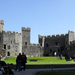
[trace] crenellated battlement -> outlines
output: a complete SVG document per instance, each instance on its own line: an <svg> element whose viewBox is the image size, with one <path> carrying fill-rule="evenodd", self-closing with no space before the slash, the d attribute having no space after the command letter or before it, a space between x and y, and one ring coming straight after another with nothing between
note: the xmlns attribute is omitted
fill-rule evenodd
<svg viewBox="0 0 75 75"><path fill-rule="evenodd" d="M56 37L59 37L61 35L57 34Z"/></svg>
<svg viewBox="0 0 75 75"><path fill-rule="evenodd" d="M46 37L47 36L39 35L37 36L40 38Z"/></svg>
<svg viewBox="0 0 75 75"><path fill-rule="evenodd" d="M52 37L55 37L55 35L52 35Z"/></svg>
<svg viewBox="0 0 75 75"><path fill-rule="evenodd" d="M30 46L40 46L40 44L38 43L30 43Z"/></svg>
<svg viewBox="0 0 75 75"><path fill-rule="evenodd" d="M70 31L69 29L68 33L74 33L74 31Z"/></svg>
<svg viewBox="0 0 75 75"><path fill-rule="evenodd" d="M62 36L66 36L63 34L59 35Z"/></svg>
<svg viewBox="0 0 75 75"><path fill-rule="evenodd" d="M65 36L69 35L67 34L66 32Z"/></svg>
<svg viewBox="0 0 75 75"><path fill-rule="evenodd" d="M46 38L57 37L61 37L66 35L63 34L59 34L61 35L57 34L55 35L47 35Z"/></svg>
<svg viewBox="0 0 75 75"><path fill-rule="evenodd" d="M31 30L30 27L24 28L26 27L22 27L22 32L23 30L26 31L30 31Z"/></svg>
<svg viewBox="0 0 75 75"><path fill-rule="evenodd" d="M4 25L4 20L3 19L1 20L0 18L0 24Z"/></svg>
<svg viewBox="0 0 75 75"><path fill-rule="evenodd" d="M11 31L7 31L8 34L11 34Z"/></svg>
<svg viewBox="0 0 75 75"><path fill-rule="evenodd" d="M53 37L51 35L47 35L48 38Z"/></svg>
<svg viewBox="0 0 75 75"><path fill-rule="evenodd" d="M1 31L5 34L10 34L8 35L16 34L21 35L21 33L14 31L13 32L9 31L5 32L7 31Z"/></svg>

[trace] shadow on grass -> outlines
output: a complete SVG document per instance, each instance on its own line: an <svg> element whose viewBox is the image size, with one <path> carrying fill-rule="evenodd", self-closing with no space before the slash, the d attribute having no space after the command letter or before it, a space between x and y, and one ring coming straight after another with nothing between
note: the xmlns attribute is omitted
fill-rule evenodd
<svg viewBox="0 0 75 75"><path fill-rule="evenodd" d="M51 71L53 72L49 71L45 71L47 72L42 71L40 72L38 72L34 75L75 75L75 71L55 71L57 72Z"/></svg>

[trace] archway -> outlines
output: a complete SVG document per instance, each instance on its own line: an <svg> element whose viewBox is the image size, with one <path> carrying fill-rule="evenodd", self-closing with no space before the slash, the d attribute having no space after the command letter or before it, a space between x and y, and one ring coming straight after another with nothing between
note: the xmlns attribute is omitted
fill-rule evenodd
<svg viewBox="0 0 75 75"><path fill-rule="evenodd" d="M56 56L57 54L57 52L55 50L53 53L53 56Z"/></svg>
<svg viewBox="0 0 75 75"><path fill-rule="evenodd" d="M9 53L8 51L7 56L10 56L10 52Z"/></svg>

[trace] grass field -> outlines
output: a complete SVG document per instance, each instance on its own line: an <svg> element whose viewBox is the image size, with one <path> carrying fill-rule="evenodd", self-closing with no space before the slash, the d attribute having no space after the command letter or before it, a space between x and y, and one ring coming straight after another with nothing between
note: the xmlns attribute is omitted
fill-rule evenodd
<svg viewBox="0 0 75 75"><path fill-rule="evenodd" d="M37 65L35 64L39 65L43 64L41 65L46 64L75 64L75 63L66 61L67 60L58 60L57 57L27 57L27 61L26 65ZM10 63L16 64L16 57L9 57L9 59L7 60L2 60L5 61L7 63L12 64ZM37 59L37 61L29 61L32 59Z"/></svg>
<svg viewBox="0 0 75 75"><path fill-rule="evenodd" d="M75 75L75 71L59 71L57 72L38 72L34 75Z"/></svg>

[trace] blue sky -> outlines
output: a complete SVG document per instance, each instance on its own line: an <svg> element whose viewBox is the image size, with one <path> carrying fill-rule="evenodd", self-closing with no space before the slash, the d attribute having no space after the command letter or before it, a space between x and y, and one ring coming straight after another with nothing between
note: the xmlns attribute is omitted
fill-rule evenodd
<svg viewBox="0 0 75 75"><path fill-rule="evenodd" d="M0 0L0 19L4 19L4 30L6 31L10 30L8 31L16 31L21 33L21 27L30 27L31 29L30 37L31 43L38 43L38 37L39 33L41 35L47 35L45 36L49 35L64 34L68 33L68 30L75 31L75 0Z"/></svg>

